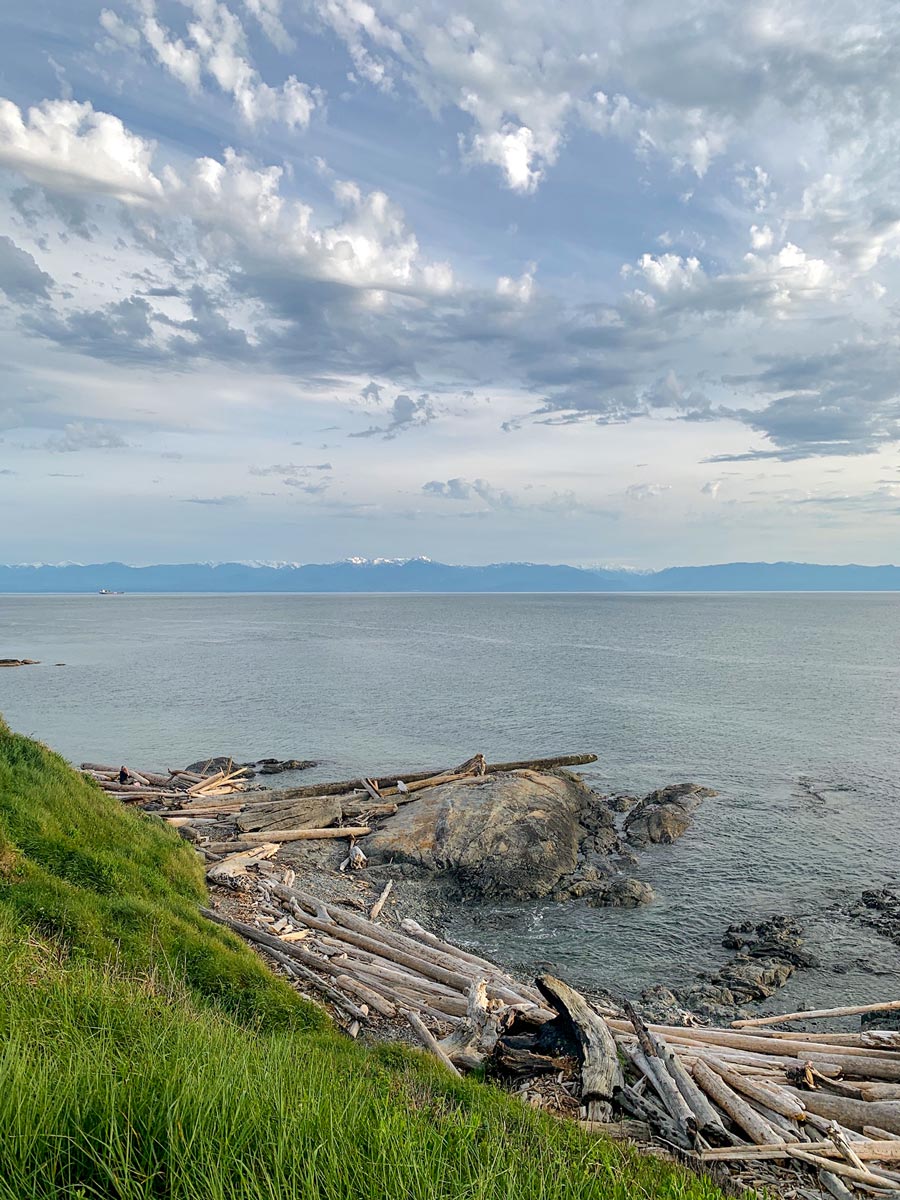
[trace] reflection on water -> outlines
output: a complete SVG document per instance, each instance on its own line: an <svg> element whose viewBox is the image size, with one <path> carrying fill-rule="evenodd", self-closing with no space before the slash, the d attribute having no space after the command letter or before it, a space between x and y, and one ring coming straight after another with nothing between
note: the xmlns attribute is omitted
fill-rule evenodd
<svg viewBox="0 0 900 1200"><path fill-rule="evenodd" d="M717 788L719 797L705 801L689 834L677 845L648 850L635 873L655 887L657 902L641 910L596 910L581 904L464 908L454 915L451 932L512 963L555 962L576 980L632 989L650 982L677 983L726 957L718 940L729 921L781 912L806 913L824 966L795 976L781 997L825 1003L833 997L883 998L885 980L868 969L900 967L893 948L826 915L833 902L898 880L900 595L803 595L726 596L56 597L0 598L0 656L41 658L42 665L0 674L0 709L15 727L41 738L69 757L166 767L218 753L322 759L311 779L453 764L480 750L491 759L593 749L601 758L589 778L597 787L638 792L688 778Z"/></svg>

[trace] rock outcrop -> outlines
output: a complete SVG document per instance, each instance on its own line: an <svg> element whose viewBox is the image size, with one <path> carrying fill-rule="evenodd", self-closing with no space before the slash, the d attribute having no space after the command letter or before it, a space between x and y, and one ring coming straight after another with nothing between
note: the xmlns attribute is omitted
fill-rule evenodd
<svg viewBox="0 0 900 1200"><path fill-rule="evenodd" d="M638 847L643 847L649 844L668 844L674 842L686 832L692 818L702 799L716 794L713 790L693 783L682 783L655 790L638 803L628 814L624 823L624 831L629 842Z"/></svg>
<svg viewBox="0 0 900 1200"><path fill-rule="evenodd" d="M429 790L407 805L366 840L366 852L372 862L394 860L451 877L465 894L523 899L547 897L562 878L575 873L582 841L587 835L604 838L602 820L594 835L581 823L597 804L597 800L585 785L568 775L538 773L526 770L455 781Z"/></svg>

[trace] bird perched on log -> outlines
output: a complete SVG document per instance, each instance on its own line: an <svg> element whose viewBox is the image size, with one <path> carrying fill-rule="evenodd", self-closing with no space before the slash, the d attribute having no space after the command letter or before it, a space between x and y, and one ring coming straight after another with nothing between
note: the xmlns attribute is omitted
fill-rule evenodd
<svg viewBox="0 0 900 1200"><path fill-rule="evenodd" d="M398 780L396 784L397 790L399 794L408 794L409 789L403 780Z"/></svg>

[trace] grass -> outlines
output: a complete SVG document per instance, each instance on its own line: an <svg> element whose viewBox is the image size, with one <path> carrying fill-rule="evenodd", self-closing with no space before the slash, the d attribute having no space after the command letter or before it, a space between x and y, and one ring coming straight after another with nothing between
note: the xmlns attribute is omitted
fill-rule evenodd
<svg viewBox="0 0 900 1200"><path fill-rule="evenodd" d="M0 721L0 1200L494 1200L720 1200L716 1187L667 1163L639 1155L536 1112L476 1080L456 1081L423 1055L396 1047L366 1049L338 1035L319 1012L264 969L250 950L195 915L204 885L192 852L163 826L122 808L36 743L12 735Z"/></svg>

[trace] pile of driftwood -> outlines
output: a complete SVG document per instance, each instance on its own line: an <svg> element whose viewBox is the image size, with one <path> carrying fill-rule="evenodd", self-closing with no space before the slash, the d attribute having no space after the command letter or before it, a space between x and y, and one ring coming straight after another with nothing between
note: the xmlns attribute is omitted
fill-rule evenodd
<svg viewBox="0 0 900 1200"><path fill-rule="evenodd" d="M771 1030L763 1025L803 1018L841 1017L881 1009L900 1009L900 1001L759 1019L759 1029L648 1025L632 1007L595 1006L561 980L545 974L528 986L488 961L436 937L409 919L393 930L378 922L391 887L389 882L366 916L297 889L295 875L270 862L271 846L243 852L239 883L254 912L249 922L209 908L205 914L254 944L306 989L323 996L352 1037L368 1022L376 1027L390 1019L406 1021L420 1042L455 1074L480 1068L511 1081L531 1102L540 1101L540 1080L550 1079L573 1099L571 1107L592 1130L609 1130L624 1122L628 1135L658 1140L704 1164L782 1162L814 1171L828 1194L845 1198L854 1190L900 1193L900 1032L798 1033ZM211 882L229 882L230 863L210 867Z"/></svg>
<svg viewBox="0 0 900 1200"><path fill-rule="evenodd" d="M171 770L164 774L150 771L136 771L130 768L82 762L81 769L83 773L96 781L103 790L115 794L125 802L141 804L166 801L181 807L186 801L201 802L243 791L252 771L228 761L220 766L211 759L208 764L200 764L200 770Z"/></svg>
<svg viewBox="0 0 900 1200"><path fill-rule="evenodd" d="M522 769L538 770L585 765L596 761L596 755L582 754L490 764L478 753L459 766L442 770L383 773L379 778L361 778L278 789L247 791L247 768L235 767L208 777L183 771L163 775L131 772L133 782L120 785L118 769L82 763L82 770L128 803L145 803L161 817L179 826L193 826L194 839L209 854L236 852L264 842L281 842L347 837L354 840L371 832L370 821L395 814L399 806L413 801L421 791L445 783Z"/></svg>
<svg viewBox="0 0 900 1200"><path fill-rule="evenodd" d="M388 1023L406 1028L453 1073L481 1069L506 1081L531 1102L579 1116L590 1127L663 1143L701 1164L780 1165L817 1174L819 1187L834 1197L900 1194L900 1032L805 1033L770 1029L771 1024L846 1016L877 1009L900 1009L900 1001L737 1022L730 1028L648 1025L631 1005L596 1005L554 976L542 975L529 986L487 960L440 939L410 919L390 928L383 919L392 881L366 911L356 899L329 902L298 887L295 870L275 861L283 844L300 839L348 838L351 846L340 870L364 866L367 858L355 841L426 788L487 773L581 765L595 760L591 754L491 765L479 754L456 768L437 772L393 772L369 778L242 794L239 769L190 780L183 772L137 777L137 788L123 788L123 799L146 798L149 806L189 835L207 861L209 883L240 892L240 918L226 900L204 913L251 942L304 990L321 996L351 1037L368 1025L380 1037ZM85 765L103 787L118 791L117 771Z"/></svg>

